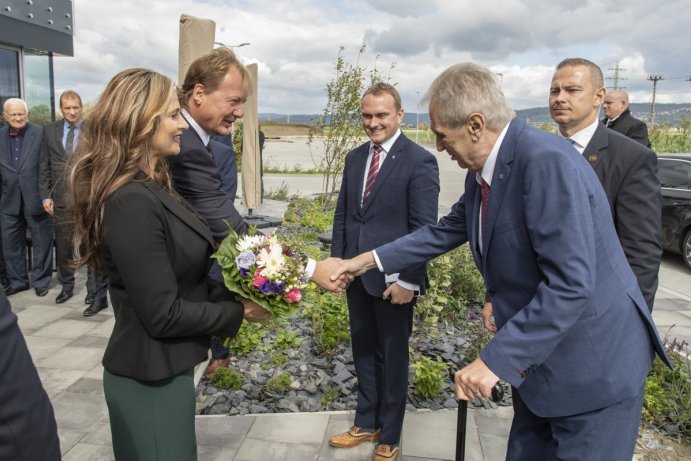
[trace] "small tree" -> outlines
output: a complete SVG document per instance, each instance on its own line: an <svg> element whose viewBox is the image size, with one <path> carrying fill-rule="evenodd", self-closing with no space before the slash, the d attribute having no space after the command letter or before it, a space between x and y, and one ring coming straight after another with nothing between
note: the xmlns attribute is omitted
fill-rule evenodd
<svg viewBox="0 0 691 461"><path fill-rule="evenodd" d="M326 86L327 98L327 103L320 117L311 126L308 141L310 145L316 136L323 136L324 142L324 154L320 162L315 164L323 173L322 198L321 205L324 210L331 203L344 167L344 160L347 153L357 146L359 139L362 135L361 120L361 96L365 89L366 69L359 65L360 58L365 52L367 46L363 45L359 50L355 64L347 63L343 55L345 47L340 46L336 64L336 77ZM369 73L370 84L383 80L375 66Z"/></svg>

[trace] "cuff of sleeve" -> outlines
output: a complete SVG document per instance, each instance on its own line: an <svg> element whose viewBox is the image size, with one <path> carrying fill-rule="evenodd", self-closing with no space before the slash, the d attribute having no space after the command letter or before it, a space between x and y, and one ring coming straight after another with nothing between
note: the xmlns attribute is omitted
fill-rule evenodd
<svg viewBox="0 0 691 461"><path fill-rule="evenodd" d="M305 268L305 274L308 280L311 279L316 267L316 261L313 259L309 258L307 264Z"/></svg>
<svg viewBox="0 0 691 461"><path fill-rule="evenodd" d="M45 204L49 202L52 202L52 199L48 198L47 199L43 199L42 202L42 204Z"/></svg>
<svg viewBox="0 0 691 461"><path fill-rule="evenodd" d="M381 263L377 254L376 250L372 250L373 256L376 263L379 271L384 273L384 269Z"/></svg>
<svg viewBox="0 0 691 461"><path fill-rule="evenodd" d="M412 291L417 292L421 291L419 285L410 283L403 281L399 278L396 282L397 284L406 289Z"/></svg>

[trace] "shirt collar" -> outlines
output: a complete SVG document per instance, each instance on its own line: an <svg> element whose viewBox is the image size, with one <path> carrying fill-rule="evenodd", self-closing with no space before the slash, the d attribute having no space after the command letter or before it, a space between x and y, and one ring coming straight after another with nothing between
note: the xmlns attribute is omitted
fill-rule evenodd
<svg viewBox="0 0 691 461"><path fill-rule="evenodd" d="M489 155L482 169L481 173L476 175L476 180L479 185L481 178L484 179L487 184L491 186L491 182L497 159L499 150L503 141L508 130L509 124L506 124L502 130L491 150Z"/></svg>
<svg viewBox="0 0 691 461"><path fill-rule="evenodd" d="M395 134L389 139L380 145L384 151L386 153L390 152L391 149L393 145L399 136L400 136L401 132L400 127ZM371 141L370 142L370 153L375 145L376 144Z"/></svg>
<svg viewBox="0 0 691 461"><path fill-rule="evenodd" d="M581 153L582 153L594 134L600 121L596 118L590 125L584 128L578 132L568 138L575 141L574 147Z"/></svg>
<svg viewBox="0 0 691 461"><path fill-rule="evenodd" d="M190 126L197 134L200 138L205 147L208 145L211 139L210 135L203 130L189 113L184 107L181 111L184 117Z"/></svg>

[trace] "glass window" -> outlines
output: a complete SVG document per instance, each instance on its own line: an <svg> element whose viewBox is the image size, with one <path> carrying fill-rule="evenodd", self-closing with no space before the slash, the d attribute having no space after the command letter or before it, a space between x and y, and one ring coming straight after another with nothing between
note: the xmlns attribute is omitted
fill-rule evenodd
<svg viewBox="0 0 691 461"><path fill-rule="evenodd" d="M24 64L24 86L25 100L29 108L29 120L34 124L41 126L51 122L53 118L52 101L52 88L50 76L50 64L51 56L47 53L29 49L25 49L23 58Z"/></svg>
<svg viewBox="0 0 691 461"><path fill-rule="evenodd" d="M685 189L687 190L691 189L691 161L668 159L659 159L659 169L661 184L662 188Z"/></svg>
<svg viewBox="0 0 691 461"><path fill-rule="evenodd" d="M20 97L19 62L19 51L0 47L0 107L7 99Z"/></svg>

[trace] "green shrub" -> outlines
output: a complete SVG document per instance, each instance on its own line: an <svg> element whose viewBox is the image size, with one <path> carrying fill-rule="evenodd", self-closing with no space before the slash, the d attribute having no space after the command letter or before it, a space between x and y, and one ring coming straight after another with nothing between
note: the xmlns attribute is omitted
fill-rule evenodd
<svg viewBox="0 0 691 461"><path fill-rule="evenodd" d="M332 204L325 209L321 203L317 200L306 198L292 197L284 214L284 220L286 223L297 224L303 227L309 228L319 233L327 231L333 227L333 218L334 206Z"/></svg>
<svg viewBox="0 0 691 461"><path fill-rule="evenodd" d="M349 322L349 315L346 296L311 290L303 300L302 307L302 315L309 318L312 326L316 350L319 354L330 355L334 353L339 345L350 343Z"/></svg>
<svg viewBox="0 0 691 461"><path fill-rule="evenodd" d="M472 254L466 244L432 260L428 265L428 273L430 286L425 295L419 298L415 311L416 315L427 325L434 325L441 320L446 322L463 323L467 319L470 306L482 303L485 291L483 279L476 267Z"/></svg>
<svg viewBox="0 0 691 461"><path fill-rule="evenodd" d="M291 376L289 372L283 372L267 380L266 386L269 391L274 394L281 394L285 393L290 386L292 382Z"/></svg>
<svg viewBox="0 0 691 461"><path fill-rule="evenodd" d="M438 395L441 391L443 387L445 378L448 373L446 365L438 356L433 360L422 355L419 360L411 366L414 370L413 382L414 386L412 391L414 395L424 398L432 398Z"/></svg>
<svg viewBox="0 0 691 461"><path fill-rule="evenodd" d="M283 365L287 362L288 358L289 357L285 354L280 352L278 353L272 354L271 358L270 359L270 363L275 367L279 367Z"/></svg>
<svg viewBox="0 0 691 461"><path fill-rule="evenodd" d="M295 348L299 348L301 344L301 339L297 337L297 333L291 332L287 332L283 329L279 329L275 337L272 342L275 349L282 350L292 349Z"/></svg>
<svg viewBox="0 0 691 461"><path fill-rule="evenodd" d="M254 350L261 342L266 332L260 323L252 323L243 320L242 326L235 337L225 340L224 345L229 348L232 354L236 356L242 356Z"/></svg>
<svg viewBox="0 0 691 461"><path fill-rule="evenodd" d="M322 406L326 407L335 401L335 400L339 395L340 391L336 388L331 386L326 386L324 389L323 394L320 398L320 402Z"/></svg>
<svg viewBox="0 0 691 461"><path fill-rule="evenodd" d="M671 434L687 438L691 437L691 363L689 357L688 345L685 341L679 342L675 340L669 343L665 340L666 349L673 366L673 370L667 367L656 357L646 383L644 402L643 417L645 421L661 428Z"/></svg>
<svg viewBox="0 0 691 461"><path fill-rule="evenodd" d="M246 380L242 375L235 370L225 367L219 367L214 372L211 378L212 383L217 387L221 389L231 389L236 391L239 390Z"/></svg>

